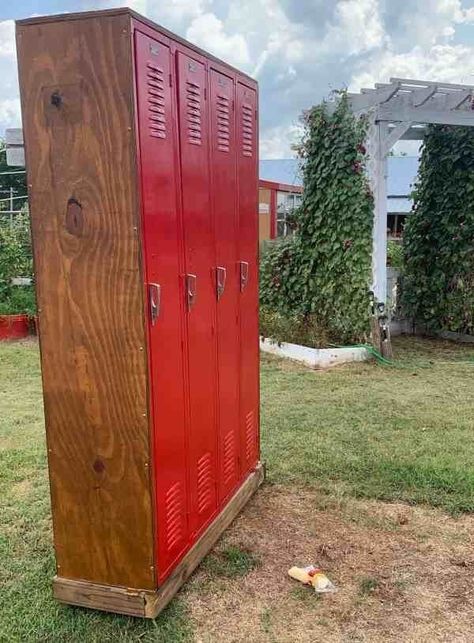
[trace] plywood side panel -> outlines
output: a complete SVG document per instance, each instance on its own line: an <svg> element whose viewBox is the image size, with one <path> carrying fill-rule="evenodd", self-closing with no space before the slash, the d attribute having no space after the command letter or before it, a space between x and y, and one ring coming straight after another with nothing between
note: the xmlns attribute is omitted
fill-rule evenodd
<svg viewBox="0 0 474 643"><path fill-rule="evenodd" d="M149 475L149 434L147 412L147 376L143 310L143 284L141 274L133 110L130 17L125 15L20 25L17 32L21 93L40 322L40 338L55 547L61 577L147 589L155 586L153 565L152 510Z"/></svg>

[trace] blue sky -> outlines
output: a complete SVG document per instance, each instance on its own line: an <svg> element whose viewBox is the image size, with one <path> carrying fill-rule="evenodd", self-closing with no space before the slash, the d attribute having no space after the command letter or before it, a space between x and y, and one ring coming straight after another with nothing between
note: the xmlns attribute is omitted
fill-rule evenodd
<svg viewBox="0 0 474 643"><path fill-rule="evenodd" d="M380 82L385 82L392 76L474 84L474 0L127 0L18 0L14 2L2 1L0 8L0 76L3 90L0 95L0 135L7 126L20 126L20 117L14 41L14 20L34 15L107 8L127 5L256 77L260 85L261 158L276 158L290 155L290 145L298 135L298 117L302 110L318 102L333 89L345 87L355 90Z"/></svg>

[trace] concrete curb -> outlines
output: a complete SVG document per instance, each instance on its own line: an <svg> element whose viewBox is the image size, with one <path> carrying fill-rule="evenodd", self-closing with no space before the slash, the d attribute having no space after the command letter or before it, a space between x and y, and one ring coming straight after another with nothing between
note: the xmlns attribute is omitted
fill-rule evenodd
<svg viewBox="0 0 474 643"><path fill-rule="evenodd" d="M369 359L369 353L364 347L348 347L338 348L316 349L290 343L282 343L279 345L266 338L260 340L260 349L265 352L281 357L288 358L302 363L315 369L331 367L346 363L364 361Z"/></svg>

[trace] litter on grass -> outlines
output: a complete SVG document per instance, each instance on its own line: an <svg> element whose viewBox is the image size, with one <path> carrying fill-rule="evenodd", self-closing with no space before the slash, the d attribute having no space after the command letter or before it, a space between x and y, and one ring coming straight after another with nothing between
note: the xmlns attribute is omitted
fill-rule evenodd
<svg viewBox="0 0 474 643"><path fill-rule="evenodd" d="M306 585L311 585L314 589L316 593L329 593L338 591L336 587L324 573L322 570L312 565L307 567L301 568L295 566L289 569L288 573L290 577Z"/></svg>

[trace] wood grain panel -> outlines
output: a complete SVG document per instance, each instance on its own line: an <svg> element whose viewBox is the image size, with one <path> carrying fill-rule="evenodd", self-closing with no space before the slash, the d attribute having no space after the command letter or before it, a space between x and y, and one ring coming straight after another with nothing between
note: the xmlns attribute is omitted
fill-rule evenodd
<svg viewBox="0 0 474 643"><path fill-rule="evenodd" d="M155 587L152 534L152 504L150 492L146 354L143 313L143 284L141 276L133 109L130 16L122 14L34 24L23 23L17 27L20 81L41 334L40 338L55 546L60 577L147 589Z"/></svg>
<svg viewBox="0 0 474 643"><path fill-rule="evenodd" d="M53 591L55 598L61 602L104 611L110 611L139 617L154 618L164 609L203 559L209 552L222 534L230 525L263 482L265 477L265 469L263 463L257 463L255 470L250 473L219 514L174 569L172 573L156 591L136 591L125 588L112 587L81 581L70 580L55 576L53 583Z"/></svg>

